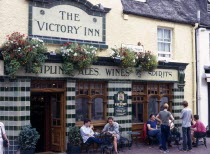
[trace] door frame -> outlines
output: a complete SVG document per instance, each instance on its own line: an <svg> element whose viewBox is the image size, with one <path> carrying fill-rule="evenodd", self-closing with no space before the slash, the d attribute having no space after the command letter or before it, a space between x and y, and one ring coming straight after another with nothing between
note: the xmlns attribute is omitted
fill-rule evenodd
<svg viewBox="0 0 210 154"><path fill-rule="evenodd" d="M66 100L66 81L64 80L31 80L31 84L40 84L41 86L42 82L44 84L49 83L47 84L59 83L63 84L63 87L61 88L44 88L40 87L40 88L35 87L31 87L30 92L33 93L33 92L40 93L38 92L43 93L63 93L63 99L62 110L61 110L63 114L64 115L61 115L63 118L62 128L61 128L63 132L62 134L63 142L62 140L63 144L61 147L61 152L65 152L66 150L66 103L67 105Z"/></svg>

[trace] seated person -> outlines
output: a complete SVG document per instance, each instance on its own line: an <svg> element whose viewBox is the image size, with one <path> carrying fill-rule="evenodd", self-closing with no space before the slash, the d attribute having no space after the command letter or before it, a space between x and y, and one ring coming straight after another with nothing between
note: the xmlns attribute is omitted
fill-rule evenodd
<svg viewBox="0 0 210 154"><path fill-rule="evenodd" d="M113 121L115 120L111 117L108 118L108 123L105 125L103 130L101 131L107 133L107 134L111 134L113 137L113 143L114 149L116 154L118 153L117 146L117 140L121 139L120 138L119 128L119 124L116 122Z"/></svg>
<svg viewBox="0 0 210 154"><path fill-rule="evenodd" d="M95 143L100 144L109 143L109 141L105 139L94 137L94 133L92 129L94 127L91 125L90 124L91 121L87 119L85 121L84 119L84 124L80 129L80 133L82 137L83 141L83 143L91 144Z"/></svg>
<svg viewBox="0 0 210 154"><path fill-rule="evenodd" d="M158 138L159 144L160 149L161 147L161 142L162 144L161 139L161 133L160 129L157 129L157 122L154 114L152 114L150 115L150 119L147 123L148 133L149 136L155 136Z"/></svg>
<svg viewBox="0 0 210 154"><path fill-rule="evenodd" d="M174 127L174 123L170 120L169 119L170 131L170 135L168 141L168 147L172 147L171 144L172 134L175 138L175 145L180 145L179 142L181 139L181 135L179 131L178 133L178 130Z"/></svg>
<svg viewBox="0 0 210 154"><path fill-rule="evenodd" d="M198 115L194 115L194 119L193 124L191 127L194 132L192 135L193 142L193 146L196 147L198 146L198 139L206 136L206 129L204 125L200 120L199 122L199 117Z"/></svg>

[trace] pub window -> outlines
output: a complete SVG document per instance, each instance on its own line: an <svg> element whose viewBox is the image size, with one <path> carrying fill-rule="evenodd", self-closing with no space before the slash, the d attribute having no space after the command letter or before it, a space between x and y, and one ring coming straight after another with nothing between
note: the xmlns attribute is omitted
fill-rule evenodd
<svg viewBox="0 0 210 154"><path fill-rule="evenodd" d="M164 103L168 103L169 105L169 109L171 112L172 108L172 101L171 103L172 95L172 86L171 84L163 83L146 83L148 84L142 83L135 83L134 81L132 88L132 121L134 124L146 122L148 119L150 114L157 114L161 111L163 110L163 105Z"/></svg>
<svg viewBox="0 0 210 154"><path fill-rule="evenodd" d="M106 119L106 111L107 98L106 83L104 82L77 82L76 87L76 122L80 122L87 118L93 121L101 121Z"/></svg>
<svg viewBox="0 0 210 154"><path fill-rule="evenodd" d="M158 59L169 59L171 58L172 50L172 31L171 29L163 28L158 28L157 30L157 34L158 50Z"/></svg>
<svg viewBox="0 0 210 154"><path fill-rule="evenodd" d="M132 106L132 122L135 123L139 123L143 122L144 117L143 113L144 103L143 105L144 101L144 96L133 96L132 99L132 103L133 101Z"/></svg>
<svg viewBox="0 0 210 154"><path fill-rule="evenodd" d="M169 101L168 97L163 97L161 98L160 107L160 111L164 110L163 105L166 103L168 103L169 107L170 110L171 104L170 105Z"/></svg>
<svg viewBox="0 0 210 154"><path fill-rule="evenodd" d="M148 118L150 114L155 114L155 116L158 112L158 100L157 102L158 99L154 97L150 97L149 99L148 106L148 116L147 116Z"/></svg>

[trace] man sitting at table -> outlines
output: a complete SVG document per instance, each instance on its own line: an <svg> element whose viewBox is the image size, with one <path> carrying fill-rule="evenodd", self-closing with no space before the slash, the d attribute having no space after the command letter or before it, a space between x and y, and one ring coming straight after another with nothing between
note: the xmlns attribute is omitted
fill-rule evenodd
<svg viewBox="0 0 210 154"><path fill-rule="evenodd" d="M150 115L150 119L147 123L148 133L149 136L156 136L158 138L159 144L159 145L160 150L162 146L161 143L162 145L161 138L161 133L160 129L157 129L157 123L156 118L154 114L152 114Z"/></svg>
<svg viewBox="0 0 210 154"><path fill-rule="evenodd" d="M191 128L194 133L192 134L193 144L192 142L193 146L193 147L197 147L198 145L198 139L206 136L206 129L204 125L200 120L199 122L199 115L194 115L193 125L192 124Z"/></svg>
<svg viewBox="0 0 210 154"><path fill-rule="evenodd" d="M115 152L115 154L116 154L118 153L117 148L117 140L121 139L120 138L119 128L119 124L116 122L113 121L115 120L111 117L108 118L108 123L105 125L103 130L101 131L104 132L107 134L111 134L113 138L113 144Z"/></svg>
<svg viewBox="0 0 210 154"><path fill-rule="evenodd" d="M93 126L89 124L91 123L91 121L87 119L85 121L84 119L84 124L80 129L80 133L82 137L83 141L83 143L91 144L95 143L100 144L104 144L108 143L109 145L109 141L108 140L96 137L94 137L94 131L92 130Z"/></svg>

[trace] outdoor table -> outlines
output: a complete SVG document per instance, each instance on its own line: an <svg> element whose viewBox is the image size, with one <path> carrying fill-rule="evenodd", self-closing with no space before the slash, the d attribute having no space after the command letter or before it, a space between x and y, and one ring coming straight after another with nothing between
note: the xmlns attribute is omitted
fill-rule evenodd
<svg viewBox="0 0 210 154"><path fill-rule="evenodd" d="M136 143L137 146L137 142L138 136L136 136L141 134L138 132L127 132L127 135L128 133L131 137L131 141L130 146L131 147L133 143L133 137L135 137Z"/></svg>

